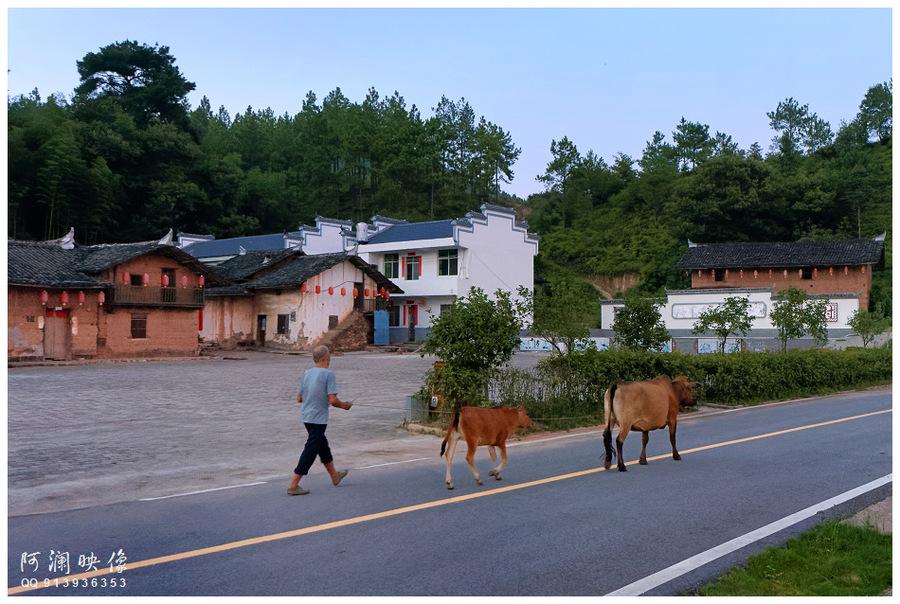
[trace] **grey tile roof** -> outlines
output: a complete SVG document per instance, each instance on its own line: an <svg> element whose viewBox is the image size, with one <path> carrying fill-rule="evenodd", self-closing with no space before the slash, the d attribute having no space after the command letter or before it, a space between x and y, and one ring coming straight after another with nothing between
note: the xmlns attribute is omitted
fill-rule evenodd
<svg viewBox="0 0 900 604"><path fill-rule="evenodd" d="M10 240L8 244L8 266L9 284L55 287L101 287L106 284L99 279L98 273L127 261L150 253L164 255L206 277L210 285L225 283L220 275L175 246L149 242L87 246L77 246L70 250L62 249L58 244L51 242L33 242Z"/></svg>
<svg viewBox="0 0 900 604"><path fill-rule="evenodd" d="M211 287L206 288L205 295L207 297L234 297L239 296L244 297L253 295L252 292L247 289L242 285L225 285L227 286Z"/></svg>
<svg viewBox="0 0 900 604"><path fill-rule="evenodd" d="M453 237L453 220L448 219L435 221L411 223L400 223L380 231L370 236L367 243L372 244L406 241L412 241Z"/></svg>
<svg viewBox="0 0 900 604"><path fill-rule="evenodd" d="M515 215L515 210L510 207L502 206L491 204L482 204L481 208L482 212L489 210L508 214Z"/></svg>
<svg viewBox="0 0 900 604"><path fill-rule="evenodd" d="M274 269L242 285L248 290L286 289L298 287L305 281L344 261L348 261L358 267L379 285L384 287L392 293L402 293L402 290L373 267L358 257L343 253L303 255L294 255Z"/></svg>
<svg viewBox="0 0 900 604"><path fill-rule="evenodd" d="M820 242L816 241L762 243L723 243L697 244L686 252L677 264L678 268L688 270L722 268L766 268L828 266L879 264L883 256L883 242L870 239L857 239L853 240Z"/></svg>
<svg viewBox="0 0 900 604"><path fill-rule="evenodd" d="M404 219L397 219L388 217L381 215L375 215L370 218L372 223L379 222L389 224L404 224L409 222Z"/></svg>
<svg viewBox="0 0 900 604"><path fill-rule="evenodd" d="M50 287L81 287L86 288L101 287L100 283L93 277L79 270L77 261L81 255L80 249L65 250L56 244L10 240L8 244L8 285L28 285Z"/></svg>
<svg viewBox="0 0 900 604"><path fill-rule="evenodd" d="M215 270L226 279L233 282L239 282L247 279L258 272L272 268L293 255L300 255L304 253L296 248L282 250L264 251L249 251L245 254L236 256L216 266ZM270 260L265 262L266 257Z"/></svg>
<svg viewBox="0 0 900 604"><path fill-rule="evenodd" d="M177 235L179 238L183 237L194 238L198 238L206 240L210 240L215 239L215 236L211 234L196 234L184 232L179 231Z"/></svg>
<svg viewBox="0 0 900 604"><path fill-rule="evenodd" d="M284 249L284 233L271 234L239 237L195 242L185 247L184 250L196 258L206 258L237 255L241 247L249 251L260 251Z"/></svg>

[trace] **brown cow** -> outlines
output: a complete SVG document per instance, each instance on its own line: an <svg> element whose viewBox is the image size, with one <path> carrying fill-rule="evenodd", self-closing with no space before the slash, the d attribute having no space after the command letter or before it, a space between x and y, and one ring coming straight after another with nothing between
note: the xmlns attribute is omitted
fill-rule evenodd
<svg viewBox="0 0 900 604"><path fill-rule="evenodd" d="M489 472L497 480L501 480L500 473L507 461L506 442L509 435L518 429L532 427L532 422L522 406L515 408L489 408L463 407L454 411L450 426L441 446L441 456L446 452L446 482L448 490L454 488L451 475L451 468L457 442L461 439L465 439L467 444L466 460L478 485L483 485L474 462L474 456L477 446L488 445L492 463L496 463L496 454L495 447L499 447L501 454L501 463Z"/></svg>
<svg viewBox="0 0 900 604"><path fill-rule="evenodd" d="M653 380L638 382L612 384L604 396L604 412L607 423L603 436L605 452L605 469L609 469L612 460L611 431L613 425L617 423L620 427L616 442L619 472L627 471L622 455L622 446L629 432L633 429L642 432L642 447L639 460L640 465L647 465L646 448L649 438L649 431L668 427L674 460L681 459L676 447L676 430L679 405L691 406L695 403L693 390L694 386L686 376L678 376L673 379L666 376L660 376Z"/></svg>

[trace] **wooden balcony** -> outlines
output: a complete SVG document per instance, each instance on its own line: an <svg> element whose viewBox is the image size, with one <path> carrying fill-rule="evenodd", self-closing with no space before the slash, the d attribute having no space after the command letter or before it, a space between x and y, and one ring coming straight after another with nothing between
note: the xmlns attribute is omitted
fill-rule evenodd
<svg viewBox="0 0 900 604"><path fill-rule="evenodd" d="M112 306L129 306L187 308L204 308L204 288L193 288L146 286L137 286L116 284L110 293L112 299L108 302Z"/></svg>

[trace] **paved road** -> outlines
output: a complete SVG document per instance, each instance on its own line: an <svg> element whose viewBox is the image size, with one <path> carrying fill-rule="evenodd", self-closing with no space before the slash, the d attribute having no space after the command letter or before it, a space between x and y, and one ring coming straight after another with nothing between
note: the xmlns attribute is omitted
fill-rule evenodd
<svg viewBox="0 0 900 604"><path fill-rule="evenodd" d="M595 432L511 447L504 482L476 486L459 456L453 470L458 489L450 493L443 486L443 466L438 458L356 471L337 489L321 474L309 476L309 496L287 497L282 482L153 501L139 501L9 519L9 586L18 586L23 576L46 577L46 555L50 550L71 552L71 572L78 572L77 555L94 552L102 569L113 551L123 550L133 568L116 577L127 580L125 588L49 588L32 594L351 595L603 595L712 547L891 472L891 391L879 390L729 412L683 421L678 430L683 462L671 461L664 432L652 434L648 455L667 455L645 467L632 465L627 473L597 472L601 442ZM778 543L813 523L812 519L655 589L652 593L685 592L770 543ZM890 494L890 484L830 512L848 514ZM21 572L21 553L41 551L40 573ZM640 438L628 438L625 458L636 460ZM175 554L182 555L135 569L139 562ZM489 462L484 451L475 458L485 475ZM871 413L876 414L819 426L815 424ZM766 434L770 436L736 443L729 441ZM719 443L725 445L691 452L695 448ZM272 534L271 539L234 543ZM197 550L232 543L205 553Z"/></svg>
<svg viewBox="0 0 900 604"><path fill-rule="evenodd" d="M292 472L305 438L295 399L297 378L312 364L310 355L297 356L240 351L233 354L247 360L201 360L185 362L114 363L79 366L16 368L8 370L8 443L9 509L11 515L48 512L254 481ZM416 458L433 447L431 438L411 434L399 428L404 416L405 397L417 391L434 359L413 354L350 353L332 358L341 398L375 406L359 405L348 413L336 409L331 416L328 435L337 446L338 461L358 467L400 457ZM542 357L540 353L515 354L512 365L531 368Z"/></svg>

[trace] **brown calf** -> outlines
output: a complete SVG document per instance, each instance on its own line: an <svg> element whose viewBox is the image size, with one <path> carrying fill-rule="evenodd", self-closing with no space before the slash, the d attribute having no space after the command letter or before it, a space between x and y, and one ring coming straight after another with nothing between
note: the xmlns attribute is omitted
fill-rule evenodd
<svg viewBox="0 0 900 604"><path fill-rule="evenodd" d="M649 438L649 431L668 427L674 460L681 459L676 447L676 430L679 405L694 405L693 385L686 376L678 376L672 379L666 376L660 376L653 380L638 382L612 384L604 396L604 411L607 424L603 436L605 452L605 468L609 469L612 460L611 431L613 425L617 423L620 427L616 442L619 472L627 471L622 455L622 446L629 432L633 429L642 432L642 447L639 460L640 465L647 465L646 448Z"/></svg>
<svg viewBox="0 0 900 604"><path fill-rule="evenodd" d="M500 448L502 462L489 473L497 479L501 480L500 472L507 461L506 442L510 434L518 429L532 426L532 422L523 407L513 408L489 408L463 407L454 411L450 426L441 446L441 456L446 452L446 482L448 490L454 488L451 475L452 462L458 440L465 439L467 444L466 460L478 485L483 485L474 462L474 456L477 446L488 445L492 463L496 463L495 447Z"/></svg>

